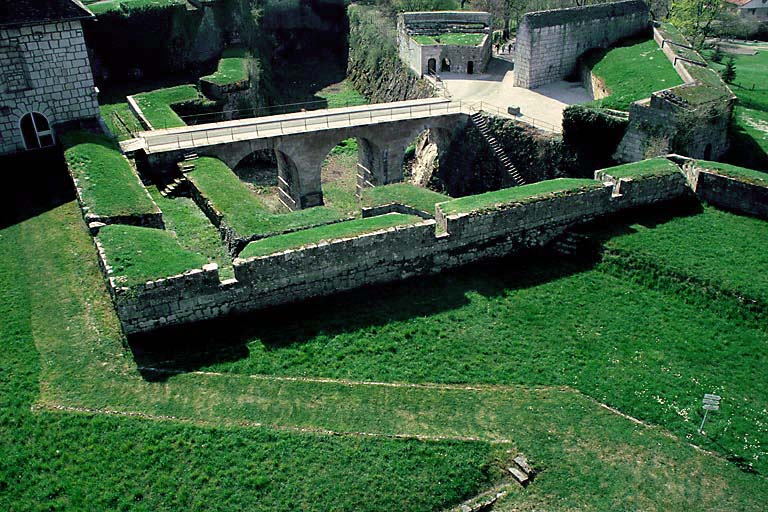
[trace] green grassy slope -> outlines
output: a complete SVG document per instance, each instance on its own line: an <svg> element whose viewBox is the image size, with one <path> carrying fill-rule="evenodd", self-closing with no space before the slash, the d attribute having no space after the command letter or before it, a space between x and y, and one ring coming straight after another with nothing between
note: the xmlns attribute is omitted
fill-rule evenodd
<svg viewBox="0 0 768 512"><path fill-rule="evenodd" d="M593 74L605 81L606 86L611 93L609 97L594 101L595 106L620 110L628 110L631 103L638 100L650 97L651 93L678 85L683 83L677 74L672 65L654 40L650 39L642 42L632 42L624 46L615 47L602 54L596 54L588 65L592 66Z"/></svg>

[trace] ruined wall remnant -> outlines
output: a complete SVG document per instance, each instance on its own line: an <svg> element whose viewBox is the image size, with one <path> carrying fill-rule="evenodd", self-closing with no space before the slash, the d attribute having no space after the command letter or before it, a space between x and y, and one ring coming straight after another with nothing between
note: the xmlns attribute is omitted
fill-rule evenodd
<svg viewBox="0 0 768 512"><path fill-rule="evenodd" d="M529 13L524 16L518 28L515 61L515 86L532 89L565 78L573 72L580 55L592 48L607 48L618 40L640 34L648 30L650 21L648 7L642 0L628 0L624 1L589 6Z"/></svg>

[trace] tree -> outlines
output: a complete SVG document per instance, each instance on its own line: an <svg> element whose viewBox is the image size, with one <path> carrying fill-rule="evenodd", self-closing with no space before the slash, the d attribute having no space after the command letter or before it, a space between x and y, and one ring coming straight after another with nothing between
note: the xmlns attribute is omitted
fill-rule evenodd
<svg viewBox="0 0 768 512"><path fill-rule="evenodd" d="M726 62L725 67L721 72L721 76L723 80L727 83L733 83L736 76L735 61L733 56L730 56Z"/></svg>
<svg viewBox="0 0 768 512"><path fill-rule="evenodd" d="M717 63L721 63L723 58L723 52L720 46L716 44L710 58L713 62Z"/></svg>
<svg viewBox="0 0 768 512"><path fill-rule="evenodd" d="M670 12L670 21L687 37L689 41L697 50L701 50L707 37L712 34L713 22L721 17L725 9L724 0L673 0Z"/></svg>

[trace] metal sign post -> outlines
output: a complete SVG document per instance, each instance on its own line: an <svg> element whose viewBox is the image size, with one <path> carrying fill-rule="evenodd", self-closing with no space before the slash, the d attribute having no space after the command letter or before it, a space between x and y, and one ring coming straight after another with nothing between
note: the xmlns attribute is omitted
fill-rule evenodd
<svg viewBox="0 0 768 512"><path fill-rule="evenodd" d="M702 406L705 412L702 422L699 428L699 433L702 433L705 422L709 411L715 411L719 410L719 405L721 398L720 396L712 394L705 394L702 401Z"/></svg>

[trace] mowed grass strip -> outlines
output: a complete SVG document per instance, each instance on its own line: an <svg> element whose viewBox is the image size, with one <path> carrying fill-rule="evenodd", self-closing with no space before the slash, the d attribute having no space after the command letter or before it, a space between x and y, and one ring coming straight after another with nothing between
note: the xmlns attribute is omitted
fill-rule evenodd
<svg viewBox="0 0 768 512"><path fill-rule="evenodd" d="M167 88L166 88L134 95L133 97L147 120L151 124L154 129L161 129L186 126L186 124L173 109L171 105L199 100L201 97L197 89L194 85L181 85Z"/></svg>
<svg viewBox="0 0 768 512"><path fill-rule="evenodd" d="M654 39L640 42L633 41L621 46L614 47L605 52L594 53L587 65L591 66L593 74L604 81L606 87L610 92L610 96L595 101L594 104L600 107L627 111L632 102L650 97L651 93L679 85L683 82Z"/></svg>
<svg viewBox="0 0 768 512"><path fill-rule="evenodd" d="M357 236L397 226L406 226L420 222L424 219L417 216L393 213L368 218L353 220L294 232L262 239L249 243L241 253L239 257L244 258L269 255L289 249L296 249L306 245L332 241L337 239Z"/></svg>
<svg viewBox="0 0 768 512"><path fill-rule="evenodd" d="M569 195L575 193L603 188L603 184L595 180L574 178L560 178L551 180L474 195L451 200L439 204L444 214L448 215L481 211L517 204L524 204L562 195Z"/></svg>
<svg viewBox="0 0 768 512"><path fill-rule="evenodd" d="M120 140L123 140L131 137L133 133L144 130L141 123L125 101L111 104L103 104L99 106L101 116L111 133Z"/></svg>
<svg viewBox="0 0 768 512"><path fill-rule="evenodd" d="M61 136L64 147L65 158L82 191L82 198L90 212L102 217L137 215L157 213L158 209L151 199L130 165L113 141L106 136L77 131L66 133Z"/></svg>
<svg viewBox="0 0 768 512"><path fill-rule="evenodd" d="M100 230L98 236L116 281L125 286L143 283L150 280L177 275L188 270L199 268L208 262L207 258L200 254L184 249L169 231L135 226L119 225L107 225Z"/></svg>
<svg viewBox="0 0 768 512"><path fill-rule="evenodd" d="M283 214L273 214L268 211L262 201L220 160L208 157L197 159L195 170L187 174L187 177L202 194L211 201L217 210L221 212L225 221L242 236L268 236L285 232L336 222L345 218L345 214L326 207L316 207Z"/></svg>
<svg viewBox="0 0 768 512"><path fill-rule="evenodd" d="M696 160L697 167L708 171L712 171L717 174L760 186L768 187L768 173L729 164L718 162L702 160Z"/></svg>
<svg viewBox="0 0 768 512"><path fill-rule="evenodd" d="M607 175L616 178L629 178L642 179L654 177L664 176L681 172L679 167L668 159L660 157L607 168L601 170Z"/></svg>
<svg viewBox="0 0 768 512"><path fill-rule="evenodd" d="M363 192L363 206L370 207L384 205L394 203L405 205L434 216L435 210L435 204L451 200L450 196L438 193L425 188L416 186L408 183L396 183L394 184L365 188Z"/></svg>
<svg viewBox="0 0 768 512"><path fill-rule="evenodd" d="M224 50L217 66L217 71L210 75L204 76L200 79L206 80L219 85L227 85L242 82L248 79L247 64L248 52L245 48L237 47L232 47Z"/></svg>

